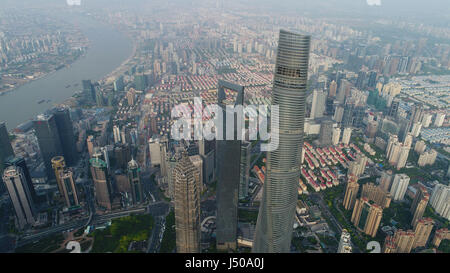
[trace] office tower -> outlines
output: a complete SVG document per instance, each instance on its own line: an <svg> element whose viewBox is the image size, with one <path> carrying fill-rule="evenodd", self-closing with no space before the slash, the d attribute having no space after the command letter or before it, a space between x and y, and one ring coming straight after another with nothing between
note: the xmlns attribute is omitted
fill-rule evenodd
<svg viewBox="0 0 450 273"><path fill-rule="evenodd" d="M3 174L3 180L5 184L16 214L18 226L21 229L28 225L32 225L35 223L36 217L35 205L32 199L30 191L24 174L20 167L15 166L11 166L6 168Z"/></svg>
<svg viewBox="0 0 450 273"><path fill-rule="evenodd" d="M334 125L333 121L329 120L323 120L320 127L320 135L319 140L320 144L322 147L326 147L332 145L333 125Z"/></svg>
<svg viewBox="0 0 450 273"><path fill-rule="evenodd" d="M432 149L428 151L423 153L420 155L417 164L421 167L428 165L432 165L435 163L438 154L436 150Z"/></svg>
<svg viewBox="0 0 450 273"><path fill-rule="evenodd" d="M336 95L337 87L337 83L333 80L330 84L329 90L329 94L327 94L331 97L335 97Z"/></svg>
<svg viewBox="0 0 450 273"><path fill-rule="evenodd" d="M215 140L210 141L204 140L199 140L199 155L202 157L203 161L203 177L204 179L203 183L208 185L209 184L215 179L215 163L216 165L215 156Z"/></svg>
<svg viewBox="0 0 450 273"><path fill-rule="evenodd" d="M98 158L91 158L90 161L92 178L94 182L94 186L96 199L98 205L108 210L112 210L112 193L111 184L107 172L107 168L106 163L102 160Z"/></svg>
<svg viewBox="0 0 450 273"><path fill-rule="evenodd" d="M59 193L61 197L64 197L64 191L61 179L60 173L64 170L66 166L64 157L62 156L55 156L57 157L53 157L51 160L52 167L54 171L57 184Z"/></svg>
<svg viewBox="0 0 450 273"><path fill-rule="evenodd" d="M174 191L174 203L175 217L177 253L196 253L200 252L200 241L201 237L200 222L200 201L197 193L196 168L190 160L186 151L183 151L180 159L173 171Z"/></svg>
<svg viewBox="0 0 450 273"><path fill-rule="evenodd" d="M367 198L362 197L362 198L356 200L354 208L351 219L351 221L356 227L360 231L372 237L375 237L382 218L382 213L383 209L381 207L374 203L371 204Z"/></svg>
<svg viewBox="0 0 450 273"><path fill-rule="evenodd" d="M368 159L364 154L360 153L359 152L356 156L356 160L349 163L349 166L348 173L356 176L359 177L364 173L368 160Z"/></svg>
<svg viewBox="0 0 450 273"><path fill-rule="evenodd" d="M366 79L366 72L364 71L360 71L358 74L358 75L355 86L357 86L355 87L361 90L364 88L364 83Z"/></svg>
<svg viewBox="0 0 450 273"><path fill-rule="evenodd" d="M450 220L450 186L441 184L437 184L433 189L433 191L430 200L430 204L439 215L447 219L448 220Z"/></svg>
<svg viewBox="0 0 450 273"><path fill-rule="evenodd" d="M39 203L38 199L32 180L29 170L24 158L22 157L9 157L7 161L5 163L5 168L13 166L14 167L19 167L23 173L27 185L33 202L34 204L38 204Z"/></svg>
<svg viewBox="0 0 450 273"><path fill-rule="evenodd" d="M253 248L252 252L289 252L291 242L295 211L298 195L298 185L300 169L300 160L303 140L307 78L310 43L310 37L281 30L279 37L278 49L273 86L272 103L279 106L279 142L278 149L267 152L267 174L264 184L262 202L259 211Z"/></svg>
<svg viewBox="0 0 450 273"><path fill-rule="evenodd" d="M443 124L445 120L445 115L446 117L445 113L437 113L436 116L434 124L435 127L441 127Z"/></svg>
<svg viewBox="0 0 450 273"><path fill-rule="evenodd" d="M121 143L121 136L120 127L116 125L113 126L113 131L114 143Z"/></svg>
<svg viewBox="0 0 450 273"><path fill-rule="evenodd" d="M86 140L88 152L90 157L92 157L93 153L94 153L95 141L94 137L93 135L89 135Z"/></svg>
<svg viewBox="0 0 450 273"><path fill-rule="evenodd" d="M312 105L311 109L310 118L314 119L323 117L325 110L326 97L327 97L326 93L324 91L314 90L313 93Z"/></svg>
<svg viewBox="0 0 450 273"><path fill-rule="evenodd" d="M5 123L4 122L0 122L0 174L3 174L3 170L5 169L5 162L9 157L13 157L14 156L14 152L10 142L9 134L8 134ZM1 175L0 177L0 195L3 191L3 184L1 180Z"/></svg>
<svg viewBox="0 0 450 273"><path fill-rule="evenodd" d="M343 229L341 235L337 253L352 253L351 237L347 230L345 229Z"/></svg>
<svg viewBox="0 0 450 273"><path fill-rule="evenodd" d="M55 177L51 164L51 159L56 156L62 156L63 152L61 140L55 119L54 115L47 116L41 115L33 122L36 136L37 137L47 176L51 179Z"/></svg>
<svg viewBox="0 0 450 273"><path fill-rule="evenodd" d="M143 74L138 74L134 76L134 82L136 90L143 91L145 91L147 87L147 77Z"/></svg>
<svg viewBox="0 0 450 273"><path fill-rule="evenodd" d="M131 160L131 154L130 145L126 144L116 144L114 148L114 156L116 161L116 165L119 169L120 168L126 169L128 165L128 162L132 161Z"/></svg>
<svg viewBox="0 0 450 273"><path fill-rule="evenodd" d="M346 210L350 210L353 209L355 203L359 188L358 179L358 177L352 174L348 175L348 180L346 188L345 197L344 195L343 205Z"/></svg>
<svg viewBox="0 0 450 273"><path fill-rule="evenodd" d="M400 152L396 167L397 170L399 170L405 167L406 165L409 154L410 148L402 145L400 149Z"/></svg>
<svg viewBox="0 0 450 273"><path fill-rule="evenodd" d="M422 154L426 149L427 146L426 145L424 141L422 140L418 141L417 141L414 148L415 152L419 153L417 154Z"/></svg>
<svg viewBox="0 0 450 273"><path fill-rule="evenodd" d="M251 158L251 143L246 141L242 141L241 148L240 172L239 193L239 199L245 199L248 195L249 185L249 181Z"/></svg>
<svg viewBox="0 0 450 273"><path fill-rule="evenodd" d="M373 183L367 183L363 185L362 190L361 197L365 197L366 198L370 201L374 202L382 208L384 209L389 207L391 201L391 197L390 193L382 189L381 187L377 186Z"/></svg>
<svg viewBox="0 0 450 273"><path fill-rule="evenodd" d="M114 82L113 84L114 90L114 91L118 92L116 91L124 91L124 87L123 76L119 76Z"/></svg>
<svg viewBox="0 0 450 273"><path fill-rule="evenodd" d="M76 144L75 146L76 141L74 133L72 120L70 116L70 112L68 108L59 108L54 111L54 115L56 124L60 138L61 143L62 147L62 151L67 164L71 166L75 164L78 158L78 155L76 149Z"/></svg>
<svg viewBox="0 0 450 273"><path fill-rule="evenodd" d="M226 107L227 104L232 106L243 105L244 101L244 87L220 80L218 84L218 103L223 112L223 131L222 140L216 140L217 150L216 166L218 171L217 200L216 237L217 249L222 250L235 249L237 246L237 218L240 176L241 140L237 139L238 130L237 125L238 118L237 114L229 111ZM226 100L225 92L225 88L237 92L237 96L236 101ZM234 128L226 128L228 115L231 114L234 119ZM226 133L231 130L235 132L233 140L226 140Z"/></svg>
<svg viewBox="0 0 450 273"><path fill-rule="evenodd" d="M392 102L391 103L389 110L387 114L388 114L388 116L395 118L397 116L398 110L400 103L400 99L394 98Z"/></svg>
<svg viewBox="0 0 450 273"><path fill-rule="evenodd" d="M133 159L128 163L128 166L127 171L129 183L131 188L131 192L133 203L136 204L142 203L144 200L142 185L140 178L140 169L137 162Z"/></svg>
<svg viewBox="0 0 450 273"><path fill-rule="evenodd" d="M196 173L195 174L197 183L197 187L198 199L201 200L201 195L204 189L203 184L203 161L200 155L196 154L198 155L195 155L189 156L190 161L192 162L196 169Z"/></svg>
<svg viewBox="0 0 450 273"><path fill-rule="evenodd" d="M341 129L337 127L335 128L333 128L332 141L332 145L336 145L338 144L340 139Z"/></svg>
<svg viewBox="0 0 450 273"><path fill-rule="evenodd" d="M84 97L85 95L86 100L91 101L93 102L96 99L94 86L93 85L91 82L91 80L83 80L82 83L83 91Z"/></svg>
<svg viewBox="0 0 450 273"><path fill-rule="evenodd" d="M67 208L68 207L72 207L77 206L79 205L79 201L76 187L75 183L73 179L73 173L70 169L65 169L57 174L59 174L59 179L61 182L63 190L62 194L65 200Z"/></svg>
<svg viewBox="0 0 450 273"><path fill-rule="evenodd" d="M424 218L419 220L418 220L415 226L415 231L414 229L415 234L415 238L413 248L421 247L425 247L428 240L430 236L432 230L434 226L434 222L433 219L429 218Z"/></svg>
<svg viewBox="0 0 450 273"><path fill-rule="evenodd" d="M403 200L405 194L409 184L410 178L405 174L396 174L394 177L392 185L390 192L392 197L395 201L399 200Z"/></svg>
<svg viewBox="0 0 450 273"><path fill-rule="evenodd" d="M370 73L369 71L368 87L371 88L375 88L376 86L377 76L377 72L375 71L371 71Z"/></svg>
<svg viewBox="0 0 450 273"><path fill-rule="evenodd" d="M342 142L344 145L348 145L349 143L350 142L352 129L349 127L344 129L342 138Z"/></svg>
<svg viewBox="0 0 450 273"><path fill-rule="evenodd" d="M392 170L386 170L388 171L383 171L381 175L380 182L380 186L384 191L388 191L390 190L391 182L392 182L393 174Z"/></svg>

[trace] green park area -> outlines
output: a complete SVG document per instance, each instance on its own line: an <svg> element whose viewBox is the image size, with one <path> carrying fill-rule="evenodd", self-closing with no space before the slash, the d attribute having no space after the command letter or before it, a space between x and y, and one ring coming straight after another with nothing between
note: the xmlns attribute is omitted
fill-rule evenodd
<svg viewBox="0 0 450 273"><path fill-rule="evenodd" d="M133 215L113 220L110 226L102 230L97 230L93 233L94 241L93 247L91 253L106 253L110 252L115 253L126 253L131 242L148 240L153 227L154 221L151 215Z"/></svg>
<svg viewBox="0 0 450 273"><path fill-rule="evenodd" d="M165 229L160 248L160 253L172 253L174 250L176 246L176 238L175 221L175 217L173 209L167 216L166 218Z"/></svg>

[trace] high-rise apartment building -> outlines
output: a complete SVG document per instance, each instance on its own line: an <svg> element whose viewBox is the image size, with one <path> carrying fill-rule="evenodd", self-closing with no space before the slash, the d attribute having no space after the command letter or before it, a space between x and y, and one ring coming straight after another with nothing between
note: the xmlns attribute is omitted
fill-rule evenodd
<svg viewBox="0 0 450 273"><path fill-rule="evenodd" d="M413 249L419 247L425 247L427 243L434 225L434 223L433 219L429 218L424 218L417 221L414 232L415 234L415 238L414 242Z"/></svg>
<svg viewBox="0 0 450 273"><path fill-rule="evenodd" d="M368 159L364 154L360 153L356 155L356 160L349 163L349 167L348 172L350 174L352 174L358 177L362 175L364 173L368 160Z"/></svg>
<svg viewBox="0 0 450 273"><path fill-rule="evenodd" d="M298 185L300 170L300 160L303 143L303 137L307 89L307 79L310 44L310 37L282 30L279 36L278 50L273 84L272 103L279 106L279 142L278 149L267 153L267 174L264 184L262 201L258 216L253 252L289 252L291 243L295 211L298 195Z"/></svg>
<svg viewBox="0 0 450 273"><path fill-rule="evenodd" d="M384 209L389 207L391 201L391 197L390 193L379 186L377 186L373 183L367 183L363 185L362 190L361 197L364 197L380 206Z"/></svg>
<svg viewBox="0 0 450 273"><path fill-rule="evenodd" d="M333 129L332 140L332 145L336 145L338 144L340 139L341 129L336 127L336 128Z"/></svg>
<svg viewBox="0 0 450 273"><path fill-rule="evenodd" d="M332 145L332 139L334 122L331 120L323 120L320 126L320 131L319 140L320 144L322 147L326 147Z"/></svg>
<svg viewBox="0 0 450 273"><path fill-rule="evenodd" d="M200 241L201 237L200 222L200 200L198 200L196 175L197 169L190 160L186 151L183 151L181 157L172 172L174 184L174 205L175 215L176 237L176 245L178 253L196 253L200 252Z"/></svg>
<svg viewBox="0 0 450 273"><path fill-rule="evenodd" d="M386 170L388 171L383 171L381 175L380 182L380 187L385 191L389 191L390 189L391 183L393 178L393 174L392 170Z"/></svg>
<svg viewBox="0 0 450 273"><path fill-rule="evenodd" d="M439 215L447 219L448 220L450 220L450 186L441 184L437 184L433 189L433 191L430 200L430 204Z"/></svg>
<svg viewBox="0 0 450 273"><path fill-rule="evenodd" d="M363 197L356 200L351 219L351 221L359 231L363 232L371 237L375 237L377 233L379 226L381 222L382 214L383 209L375 203L371 203L367 198Z"/></svg>
<svg viewBox="0 0 450 273"><path fill-rule="evenodd" d="M311 109L310 118L314 119L323 117L325 110L326 99L327 95L324 91L314 90L313 92L313 96Z"/></svg>
<svg viewBox="0 0 450 273"><path fill-rule="evenodd" d="M348 128L345 128L343 132L342 141L341 141L344 145L348 145L350 142L352 130L350 127L346 127Z"/></svg>
<svg viewBox="0 0 450 273"><path fill-rule="evenodd" d="M344 198L343 205L346 210L350 210L353 209L359 189L358 178L357 176L351 174L349 175L348 176L348 180L346 188L346 190Z"/></svg>
<svg viewBox="0 0 450 273"><path fill-rule="evenodd" d="M397 201L399 200L403 200L404 197L407 189L409 185L410 177L405 174L396 174L394 177L390 192L393 199L393 200Z"/></svg>
<svg viewBox="0 0 450 273"><path fill-rule="evenodd" d="M422 218L429 200L430 196L427 191L422 185L418 190L414 199L411 206L410 211L413 215L413 218L411 224L414 227L416 227L417 222Z"/></svg>

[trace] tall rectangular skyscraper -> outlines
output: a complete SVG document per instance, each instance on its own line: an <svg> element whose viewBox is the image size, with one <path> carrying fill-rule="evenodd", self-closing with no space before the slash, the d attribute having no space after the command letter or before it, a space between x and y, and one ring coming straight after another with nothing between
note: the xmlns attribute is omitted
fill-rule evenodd
<svg viewBox="0 0 450 273"><path fill-rule="evenodd" d="M56 125L60 136L60 140L62 145L63 154L66 162L70 167L76 162L78 155L76 149L76 141L73 128L72 120L70 116L69 108L57 108L54 113Z"/></svg>
<svg viewBox="0 0 450 273"><path fill-rule="evenodd" d="M14 156L14 152L11 145L8 132L7 131L6 126L4 122L0 122L0 174L2 174L4 169L5 169L5 163L8 158ZM1 182L2 179L0 175L0 192L1 194L4 190L4 186Z"/></svg>
<svg viewBox="0 0 450 273"><path fill-rule="evenodd" d="M223 81L219 81L218 92L218 103L223 112L223 124L226 125L226 120L229 113L235 119L234 128L224 128L223 133L223 140L216 140L217 150L217 165L218 173L217 202L216 235L217 249L222 250L235 249L237 245L237 220L240 174L241 144L241 140L237 140L237 123L238 115L225 107L228 105L232 106L243 105L244 91L244 87ZM225 89L233 90L237 92L237 97L235 101L226 98ZM226 139L226 132L234 129L234 136L233 140Z"/></svg>
<svg viewBox="0 0 450 273"><path fill-rule="evenodd" d="M307 94L307 79L310 45L310 36L303 35L281 30L279 36L279 40L273 86L272 103L279 106L279 142L278 149L268 152L267 159L267 173L263 190L263 196L258 217L254 242L252 251L257 253L276 252L289 252L290 248L294 221L294 216L297 202L301 152L303 145L303 137L305 114L305 106Z"/></svg>
<svg viewBox="0 0 450 273"><path fill-rule="evenodd" d="M10 166L4 171L3 178L13 205L17 219L19 228L22 229L28 225L34 225L36 217L36 212L33 200L24 176L23 172L20 167L14 166Z"/></svg>
<svg viewBox="0 0 450 273"><path fill-rule="evenodd" d="M63 156L63 151L61 141L54 115L46 116L41 114L34 123L35 134L37 138L46 171L47 176L51 179L56 178L52 168L51 159L56 156Z"/></svg>

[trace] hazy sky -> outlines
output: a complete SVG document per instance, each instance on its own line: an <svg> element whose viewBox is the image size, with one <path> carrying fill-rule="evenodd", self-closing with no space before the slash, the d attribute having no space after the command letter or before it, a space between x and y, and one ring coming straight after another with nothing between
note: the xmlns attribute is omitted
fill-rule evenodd
<svg viewBox="0 0 450 273"><path fill-rule="evenodd" d="M443 25L447 24L450 28L450 0L166 0L161 3L167 2L183 4L182 6L190 5L197 6L210 6L215 7L218 2L222 2L225 8L235 6L234 3L238 3L241 8L252 10L258 9L275 10L281 12L285 12L312 15L349 18L353 17L383 18L396 18L413 20L426 23L427 21ZM53 5L62 6L67 5L66 0L0 0L3 7L16 6L49 6ZM114 6L114 3L127 3L127 5L137 7L142 4L156 1L154 0L80 0L82 6L97 7L106 6ZM155 2L162 2L158 0Z"/></svg>

